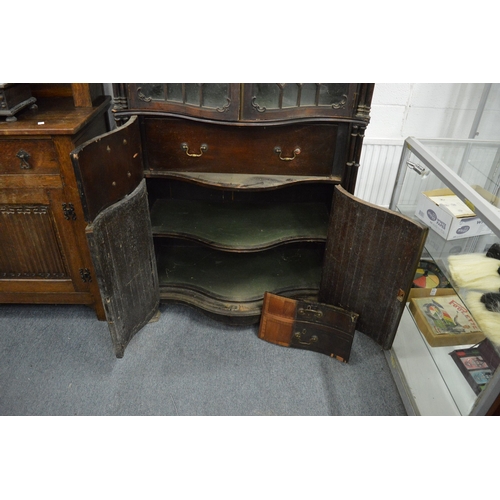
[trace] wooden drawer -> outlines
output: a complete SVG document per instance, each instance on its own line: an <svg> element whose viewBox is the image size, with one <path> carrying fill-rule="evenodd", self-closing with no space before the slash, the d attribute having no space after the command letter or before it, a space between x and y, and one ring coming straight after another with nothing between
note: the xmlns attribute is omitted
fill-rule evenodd
<svg viewBox="0 0 500 500"><path fill-rule="evenodd" d="M316 123L270 126L236 126L209 124L176 119L144 118L145 168L154 171L180 171L234 173L280 175L296 175L329 176L332 171L335 155L338 126L332 123Z"/></svg>
<svg viewBox="0 0 500 500"><path fill-rule="evenodd" d="M2 139L0 142L0 174L57 174L59 171L59 164L57 152L54 143L48 139Z"/></svg>

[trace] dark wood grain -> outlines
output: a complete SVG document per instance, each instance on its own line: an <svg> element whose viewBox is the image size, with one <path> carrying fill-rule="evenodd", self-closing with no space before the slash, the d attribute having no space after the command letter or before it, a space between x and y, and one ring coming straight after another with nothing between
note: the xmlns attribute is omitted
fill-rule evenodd
<svg viewBox="0 0 500 500"><path fill-rule="evenodd" d="M132 117L126 125L83 144L74 150L71 155L86 219L89 223L104 209L119 201L134 190L142 178L142 150L138 125L136 117Z"/></svg>
<svg viewBox="0 0 500 500"><path fill-rule="evenodd" d="M44 205L17 205L0 205L0 279L57 279L68 278L68 273L61 249L61 245L50 206Z"/></svg>
<svg viewBox="0 0 500 500"><path fill-rule="evenodd" d="M337 125L325 123L318 124L288 125L269 127L229 127L222 125L211 125L183 120L144 118L145 152L145 168L154 171L178 170L192 172L238 173L270 175L310 175L327 176L331 175L335 156ZM183 143L188 146L187 152L182 149ZM207 145L207 150L202 152L202 145ZM281 148L281 156L276 152L276 148ZM201 156L189 156L188 153ZM297 149L301 152L294 153Z"/></svg>
<svg viewBox="0 0 500 500"><path fill-rule="evenodd" d="M412 220L396 213L370 204L356 198L337 186L335 190L331 217L327 239L319 300L354 312L359 314L357 329L371 337L385 349L391 347L412 283L428 230Z"/></svg>
<svg viewBox="0 0 500 500"><path fill-rule="evenodd" d="M25 175L53 173L57 174L59 171L59 159L56 149L52 140L48 139L29 139L20 137L2 140L0 150L0 174L20 174ZM17 155L22 151L28 154L23 162Z"/></svg>
<svg viewBox="0 0 500 500"><path fill-rule="evenodd" d="M110 332L117 357L123 357L125 348L129 341L152 317L157 311L159 303L158 277L156 268L147 199L146 185L144 179L130 195L101 212L88 227L87 235L102 295Z"/></svg>

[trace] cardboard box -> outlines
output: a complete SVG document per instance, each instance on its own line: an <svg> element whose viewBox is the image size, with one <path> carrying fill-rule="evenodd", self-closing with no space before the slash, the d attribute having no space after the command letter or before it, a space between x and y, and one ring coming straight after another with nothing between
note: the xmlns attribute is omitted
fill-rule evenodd
<svg viewBox="0 0 500 500"><path fill-rule="evenodd" d="M486 234L491 234L491 231L485 223L464 203L449 189L447 188L422 192L419 196L415 215L427 225L446 240L453 240Z"/></svg>
<svg viewBox="0 0 500 500"><path fill-rule="evenodd" d="M436 288L434 289L411 289L409 296L409 307L420 330L431 347L436 347L475 344L485 340L484 334L462 301L451 288Z"/></svg>

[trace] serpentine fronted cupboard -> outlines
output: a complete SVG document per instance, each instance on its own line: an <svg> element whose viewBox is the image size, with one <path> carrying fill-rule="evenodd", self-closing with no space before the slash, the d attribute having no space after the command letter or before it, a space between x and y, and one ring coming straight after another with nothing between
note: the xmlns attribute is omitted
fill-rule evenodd
<svg viewBox="0 0 500 500"><path fill-rule="evenodd" d="M266 291L293 297L321 300L359 313L357 329L369 335L387 349L391 346L420 255L426 230L404 217L357 200L353 197L365 129L368 125L373 84L352 83L320 84L137 84L114 84L116 130L93 139L71 153L88 227L87 233L116 355L121 357L130 338L155 316L160 300L189 304L212 316L234 324L259 323L263 297ZM386 262L383 270L377 263Z"/></svg>

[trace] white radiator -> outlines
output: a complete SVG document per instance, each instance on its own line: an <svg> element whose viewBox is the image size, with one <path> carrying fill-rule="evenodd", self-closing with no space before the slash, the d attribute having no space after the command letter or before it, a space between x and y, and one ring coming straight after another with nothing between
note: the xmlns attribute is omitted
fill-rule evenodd
<svg viewBox="0 0 500 500"><path fill-rule="evenodd" d="M395 180L404 142L403 140L387 139L365 139L363 143L355 192L355 196L365 201L387 208L389 207L390 202Z"/></svg>

